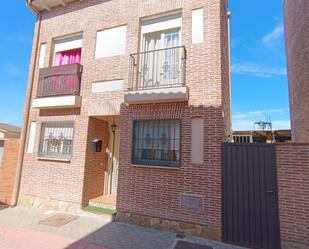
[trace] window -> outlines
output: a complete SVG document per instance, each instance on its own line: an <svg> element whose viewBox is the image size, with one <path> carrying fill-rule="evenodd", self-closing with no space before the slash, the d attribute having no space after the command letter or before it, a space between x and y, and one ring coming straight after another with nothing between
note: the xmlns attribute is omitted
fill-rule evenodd
<svg viewBox="0 0 309 249"><path fill-rule="evenodd" d="M141 34L141 52L138 59L137 59L140 63L138 76L139 75L140 88L155 88L174 85L179 85L181 81L181 66L182 58L181 37L181 26L182 20L181 13L156 18L149 20L142 21Z"/></svg>
<svg viewBox="0 0 309 249"><path fill-rule="evenodd" d="M45 158L56 159L62 159L66 160L71 159L72 153L73 144L73 140L74 122L72 121L66 121L62 122L44 122L42 125L40 144L39 151L39 157Z"/></svg>
<svg viewBox="0 0 309 249"><path fill-rule="evenodd" d="M0 140L0 169L2 166L3 157L4 149L4 140Z"/></svg>
<svg viewBox="0 0 309 249"><path fill-rule="evenodd" d="M136 164L148 165L161 166L166 166L175 167L180 165L180 120L145 120L141 121L134 121L133 144L133 163Z"/></svg>
<svg viewBox="0 0 309 249"><path fill-rule="evenodd" d="M83 38L81 34L77 35L64 38L59 39L55 39L54 44L54 49L53 66L57 66L71 64L80 63L81 59L82 46L83 42Z"/></svg>

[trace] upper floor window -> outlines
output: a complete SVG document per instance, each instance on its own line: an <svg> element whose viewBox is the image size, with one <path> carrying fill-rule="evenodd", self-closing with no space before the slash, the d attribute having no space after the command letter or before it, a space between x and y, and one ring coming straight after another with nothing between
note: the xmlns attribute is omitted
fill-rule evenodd
<svg viewBox="0 0 309 249"><path fill-rule="evenodd" d="M177 47L181 45L181 30L182 20L181 13L177 13L171 15L160 17L154 18L149 20L145 20L142 22L141 33L142 37L141 38L141 52L157 50L161 49Z"/></svg>
<svg viewBox="0 0 309 249"><path fill-rule="evenodd" d="M133 143L133 163L138 164L160 166L166 166L175 167L180 165L180 120L141 120L134 122Z"/></svg>
<svg viewBox="0 0 309 249"><path fill-rule="evenodd" d="M55 39L54 44L53 66L57 66L71 64L80 63L81 59L82 48L83 38L82 40L82 35L75 35L77 36L73 36L59 39Z"/></svg>
<svg viewBox="0 0 309 249"><path fill-rule="evenodd" d="M184 72L183 63L185 55L183 47L180 47L181 43L181 25L182 19L180 13L143 21L141 29L141 52L135 56L134 61L139 62L138 71L138 88L156 88L176 86L182 85L184 81L182 72Z"/></svg>
<svg viewBox="0 0 309 249"><path fill-rule="evenodd" d="M60 121L56 122L46 122L42 123L42 127L41 134L39 152L39 157L45 158L58 159L65 159L67 160L71 158L72 154L73 143L74 123L73 121Z"/></svg>

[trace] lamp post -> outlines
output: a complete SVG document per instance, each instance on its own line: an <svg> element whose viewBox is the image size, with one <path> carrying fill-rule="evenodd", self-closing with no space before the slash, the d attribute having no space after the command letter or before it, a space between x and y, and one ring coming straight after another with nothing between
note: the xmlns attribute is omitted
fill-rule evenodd
<svg viewBox="0 0 309 249"><path fill-rule="evenodd" d="M114 162L114 158L115 142L115 134L117 127L117 126L113 121L113 124L111 126L111 130L113 134L112 152L111 171L110 186L110 190L109 191L111 196L112 192L113 180Z"/></svg>

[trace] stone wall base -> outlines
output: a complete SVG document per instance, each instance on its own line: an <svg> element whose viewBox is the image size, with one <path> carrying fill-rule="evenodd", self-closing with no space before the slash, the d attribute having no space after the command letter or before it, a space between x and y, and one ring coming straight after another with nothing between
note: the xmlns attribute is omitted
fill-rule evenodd
<svg viewBox="0 0 309 249"><path fill-rule="evenodd" d="M67 202L40 197L21 194L20 195L18 201L18 205L21 206L30 207L34 207L46 210L51 210L67 212L77 212L81 210L81 205L79 204Z"/></svg>
<svg viewBox="0 0 309 249"><path fill-rule="evenodd" d="M210 227L197 224L190 223L179 221L170 220L153 217L145 216L134 214L127 212L117 212L117 217L116 215L115 221L119 221L150 228L158 229L170 232L181 233L189 235L197 236L206 238L212 240L221 241L221 229L218 227Z"/></svg>
<svg viewBox="0 0 309 249"><path fill-rule="evenodd" d="M294 243L286 242L283 241L282 244L282 249L309 249L309 245L303 245Z"/></svg>

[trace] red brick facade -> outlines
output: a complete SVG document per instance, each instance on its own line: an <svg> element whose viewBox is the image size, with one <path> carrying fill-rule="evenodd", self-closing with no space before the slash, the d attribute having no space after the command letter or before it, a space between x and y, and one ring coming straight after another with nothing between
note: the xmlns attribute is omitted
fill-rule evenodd
<svg viewBox="0 0 309 249"><path fill-rule="evenodd" d="M276 148L277 154L277 163L279 198L280 226L281 228L281 238L283 242L295 243L309 246L309 166L309 144L278 144Z"/></svg>
<svg viewBox="0 0 309 249"><path fill-rule="evenodd" d="M132 137L131 133L121 133L121 138L122 144L129 144L120 151L120 166L117 202L117 209L121 212L126 212L167 219L182 221L204 225L220 231L221 217L221 184L220 153L223 131L218 127L222 121L222 111L220 108L208 107L194 107L184 104L163 104L125 107L122 111L122 126L127 127L128 131L132 130L133 119L181 119L181 164L179 168L171 169L149 168L149 166L142 166L132 165L131 150ZM194 165L190 162L191 134L191 119L195 117L205 117L205 144L204 148L205 160L203 164ZM180 203L180 198L181 194L191 194L203 196L203 204L202 213L197 214L184 212L181 208Z"/></svg>
<svg viewBox="0 0 309 249"><path fill-rule="evenodd" d="M308 66L309 58L309 5L308 0L285 0L284 3L285 27L288 74L290 101L291 119L292 137L293 141L298 143L303 142L309 143L309 86L308 82L309 76Z"/></svg>
<svg viewBox="0 0 309 249"><path fill-rule="evenodd" d="M15 180L15 176L17 161L19 145L19 138L17 137L5 137L4 142L4 151L3 156L2 165L0 169L0 203L11 204L11 203L13 188Z"/></svg>

